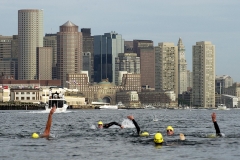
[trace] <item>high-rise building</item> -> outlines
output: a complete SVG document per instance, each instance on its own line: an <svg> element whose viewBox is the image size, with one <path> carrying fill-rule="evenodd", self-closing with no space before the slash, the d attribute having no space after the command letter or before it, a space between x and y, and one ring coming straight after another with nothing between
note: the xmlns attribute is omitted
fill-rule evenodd
<svg viewBox="0 0 240 160"><path fill-rule="evenodd" d="M37 47L37 62L38 78L40 80L52 80L52 69L51 69L53 64L52 63L52 52L53 48L51 47Z"/></svg>
<svg viewBox="0 0 240 160"><path fill-rule="evenodd" d="M4 36L0 35L0 75L3 76L9 76L15 79L19 78L18 77L17 73L17 64L18 66L17 57L17 47L18 45L13 42L17 42L15 38L17 37L15 36ZM16 57L12 58L12 55L16 55Z"/></svg>
<svg viewBox="0 0 240 160"><path fill-rule="evenodd" d="M43 40L43 46L46 47L51 47L52 49L52 54L51 52L52 56L52 79L57 79L57 66L56 68L57 60L57 34L45 34L45 36Z"/></svg>
<svg viewBox="0 0 240 160"><path fill-rule="evenodd" d="M37 74L37 57L36 50L37 52L37 47L43 47L43 10L33 9L24 9L18 11L18 38L19 46L18 67L18 79L23 80L32 80L37 79L38 75Z"/></svg>
<svg viewBox="0 0 240 160"><path fill-rule="evenodd" d="M115 58L115 83L116 85L120 85L121 83L120 84L118 80L119 76L119 71L127 71L127 73L131 73L140 74L140 58L139 56L138 58L136 53L120 53L119 52L118 57Z"/></svg>
<svg viewBox="0 0 240 160"><path fill-rule="evenodd" d="M173 44L175 43L161 42L163 43L159 43L158 46L155 47L155 71L156 69L155 76L155 89L161 91L173 91L176 96L178 95L178 47Z"/></svg>
<svg viewBox="0 0 240 160"><path fill-rule="evenodd" d="M149 86L152 88L156 87L155 86L155 56L154 52L153 41L151 40L133 40L133 52L138 54L137 55L139 58L140 56L140 65L141 81L141 85L144 86Z"/></svg>
<svg viewBox="0 0 240 160"><path fill-rule="evenodd" d="M73 23L69 21L66 22L66 23L61 26L60 27L60 32L57 32L57 78L61 80L61 83L63 87L67 86L66 77L67 79L67 74L71 74L80 73L82 69L82 33L78 31L78 26Z"/></svg>
<svg viewBox="0 0 240 160"><path fill-rule="evenodd" d="M83 54L84 52L83 57L84 55L83 60L83 69L84 71L88 71L89 76L89 80L92 84L94 81L94 52L93 54L94 50L93 46L94 40L94 38L95 37L91 36L91 28L82 28L81 30L83 37ZM88 59L86 58L90 58L90 63L89 65L86 65L86 63L89 63ZM85 61L86 59L86 62Z"/></svg>
<svg viewBox="0 0 240 160"><path fill-rule="evenodd" d="M192 78L193 76L193 87L192 91L193 99L193 106L202 107L215 107L215 47L211 42L205 41L201 41L203 42L196 42L196 45L193 45L192 50L192 55L193 61L192 59L193 65L192 63L193 70L192 68L193 73Z"/></svg>
<svg viewBox="0 0 240 160"><path fill-rule="evenodd" d="M115 57L117 57L119 52L120 53L124 53L124 40L122 39L122 35L119 34L115 32L112 32L108 33L103 34L105 35L100 35L94 36L94 81L97 82L101 82L103 78L104 79L108 79L109 82L111 82L115 83Z"/></svg>
<svg viewBox="0 0 240 160"><path fill-rule="evenodd" d="M178 45L178 94L182 94L183 92L187 91L187 64L185 56L185 46L184 46L181 38L179 38Z"/></svg>

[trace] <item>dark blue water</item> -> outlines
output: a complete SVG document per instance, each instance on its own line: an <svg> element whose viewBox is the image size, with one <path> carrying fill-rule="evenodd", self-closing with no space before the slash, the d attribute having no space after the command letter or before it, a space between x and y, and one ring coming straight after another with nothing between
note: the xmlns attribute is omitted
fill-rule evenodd
<svg viewBox="0 0 240 160"><path fill-rule="evenodd" d="M30 135L34 132L44 132L48 114L40 111L0 111L0 159L15 159L19 160L32 159L55 159L59 160L76 159L169 159L176 159L180 160L193 159L197 160L210 159L240 159L239 147L240 135L240 110L229 110L225 111L211 110L163 110L158 110L70 110L66 113L54 113L51 131L52 136L51 140L43 139L32 139ZM142 130L147 131L153 134L159 131L165 135L165 129L169 124L174 127L176 136L172 137L163 136L167 145L159 146L155 146L152 140L153 136L147 137L142 137L134 136L135 129L130 121L126 120L126 116L132 114L135 118ZM211 120L211 114L213 111L217 113L217 119L220 129L227 136L224 138L207 138L207 135L215 132L213 124ZM93 129L98 120L101 120L105 123L113 121L124 123L127 128L123 129L116 127L101 130ZM178 140L178 133L184 133L187 141L182 141ZM160 120L156 122L152 121L154 116Z"/></svg>

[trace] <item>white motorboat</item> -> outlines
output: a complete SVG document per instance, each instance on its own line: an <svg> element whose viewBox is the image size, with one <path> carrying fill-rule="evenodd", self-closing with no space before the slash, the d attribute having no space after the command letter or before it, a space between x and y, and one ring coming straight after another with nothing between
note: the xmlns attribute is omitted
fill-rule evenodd
<svg viewBox="0 0 240 160"><path fill-rule="evenodd" d="M225 104L219 104L217 108L219 110L227 110L227 108Z"/></svg>
<svg viewBox="0 0 240 160"><path fill-rule="evenodd" d="M146 109L157 109L153 106L151 105L147 105L143 108Z"/></svg>
<svg viewBox="0 0 240 160"><path fill-rule="evenodd" d="M56 113L66 112L66 111L68 107L68 105L67 105L65 100L64 97L60 91L58 94L57 90L55 93L51 93L50 91L48 103L46 103L45 108L46 112L50 112L50 111L54 105L55 107L56 105Z"/></svg>
<svg viewBox="0 0 240 160"><path fill-rule="evenodd" d="M102 105L98 108L101 109L118 109L118 105L109 105L105 104L103 105Z"/></svg>

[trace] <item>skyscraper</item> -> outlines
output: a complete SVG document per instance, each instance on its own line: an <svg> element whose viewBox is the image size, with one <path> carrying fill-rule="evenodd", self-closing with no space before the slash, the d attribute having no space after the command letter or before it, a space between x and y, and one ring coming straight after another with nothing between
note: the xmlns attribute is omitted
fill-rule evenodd
<svg viewBox="0 0 240 160"><path fill-rule="evenodd" d="M83 37L83 68L84 71L88 71L89 76L89 80L92 84L94 81L94 55L93 51L94 51L93 45L94 41L94 37L92 36L91 35L91 28L82 28L81 30ZM90 58L89 60L87 59ZM89 62L89 66L88 64Z"/></svg>
<svg viewBox="0 0 240 160"><path fill-rule="evenodd" d="M60 32L57 32L57 78L61 80L62 87L63 86L67 86L66 82L67 74L69 74L80 73L82 69L82 33L78 31L78 26L69 21L66 22L66 23L61 26L60 27Z"/></svg>
<svg viewBox="0 0 240 160"><path fill-rule="evenodd" d="M215 47L211 42L205 41L201 41L203 42L196 42L196 45L193 45L192 50L192 55L193 61L192 59L193 65L192 73L193 83L193 87L192 91L193 95L193 105L199 107L215 107Z"/></svg>
<svg viewBox="0 0 240 160"><path fill-rule="evenodd" d="M37 57L36 50L37 52L37 47L43 47L43 10L33 9L24 9L18 11L18 38L19 46L18 67L18 79L23 80L33 80L38 78L37 71Z"/></svg>
<svg viewBox="0 0 240 160"><path fill-rule="evenodd" d="M94 81L97 82L101 82L103 78L104 79L108 79L109 82L111 82L115 83L115 57L117 57L119 52L120 53L124 53L124 40L123 40L121 35L115 32L109 32L111 33L106 33L103 35L94 36Z"/></svg>
<svg viewBox="0 0 240 160"><path fill-rule="evenodd" d="M161 42L163 43L159 43L158 46L155 47L155 79L155 89L161 91L174 91L174 93L176 96L177 98L178 94L178 47L173 44L175 43Z"/></svg>
<svg viewBox="0 0 240 160"><path fill-rule="evenodd" d="M182 42L182 40L183 39L179 38L178 45L178 94L182 94L185 91L187 91L187 63L185 57L185 48Z"/></svg>

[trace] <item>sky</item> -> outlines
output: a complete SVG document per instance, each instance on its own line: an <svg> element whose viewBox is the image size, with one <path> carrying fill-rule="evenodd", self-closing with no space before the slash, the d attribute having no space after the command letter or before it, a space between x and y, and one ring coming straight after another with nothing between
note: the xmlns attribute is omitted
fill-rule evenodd
<svg viewBox="0 0 240 160"><path fill-rule="evenodd" d="M91 28L92 35L102 35L114 31L122 35L123 40L130 41L134 39L153 40L155 47L161 42L172 42L177 46L178 39L181 37L186 50L185 54L188 65L187 68L192 72L192 46L201 41L211 41L216 50L216 75L228 75L232 77L235 82L240 82L240 71L238 71L240 58L240 21L239 17L240 13L240 0L172 0L168 1L160 0L107 0L38 0L0 0L0 35L9 36L18 34L18 10L23 9L44 9L44 33L55 33L59 31L59 27L69 20L79 26L79 31L83 28Z"/></svg>

